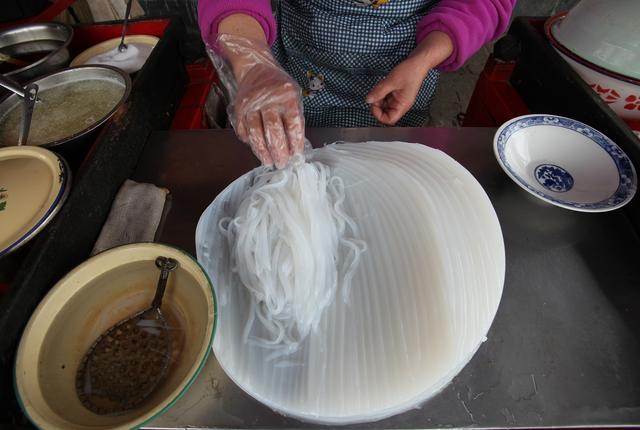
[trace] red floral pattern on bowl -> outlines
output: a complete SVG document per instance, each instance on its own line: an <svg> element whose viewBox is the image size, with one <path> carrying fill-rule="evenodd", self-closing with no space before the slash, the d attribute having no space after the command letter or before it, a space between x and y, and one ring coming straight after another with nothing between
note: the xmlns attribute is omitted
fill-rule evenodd
<svg viewBox="0 0 640 430"><path fill-rule="evenodd" d="M640 110L640 96L633 95L630 95L624 100L629 103L624 105L624 109L629 110Z"/></svg>
<svg viewBox="0 0 640 430"><path fill-rule="evenodd" d="M615 102L619 100L621 96L616 90L609 88L605 88L598 84L595 83L590 85L600 96L606 103L610 104Z"/></svg>
<svg viewBox="0 0 640 430"><path fill-rule="evenodd" d="M616 113L623 119L636 121L640 120L640 85L615 78L588 67L572 58L554 46L556 50L569 64L578 74L601 98Z"/></svg>

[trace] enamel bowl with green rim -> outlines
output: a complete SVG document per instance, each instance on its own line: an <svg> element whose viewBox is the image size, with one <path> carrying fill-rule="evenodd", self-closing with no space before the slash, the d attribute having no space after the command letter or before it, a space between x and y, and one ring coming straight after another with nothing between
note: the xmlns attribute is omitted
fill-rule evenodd
<svg viewBox="0 0 640 430"><path fill-rule="evenodd" d="M0 148L0 227L0 257L5 255L19 248L30 240L50 222L60 209L68 196L71 180L71 172L64 159L45 149L37 147L19 147Z"/></svg>
<svg viewBox="0 0 640 430"><path fill-rule="evenodd" d="M187 253L166 245L151 243L138 243L114 248L94 256L74 269L56 284L40 303L26 326L18 348L15 366L15 391L24 413L37 427L49 429L129 429L141 426L162 414L186 392L202 368L210 352L216 323L216 300L209 278L198 263ZM148 399L133 410L120 415L97 415L84 407L76 392L76 374L82 358L99 335L118 322L149 306L154 295L159 273L155 265L156 256L172 257L178 261L178 268L170 275L161 309L169 325L173 351L168 372Z"/></svg>

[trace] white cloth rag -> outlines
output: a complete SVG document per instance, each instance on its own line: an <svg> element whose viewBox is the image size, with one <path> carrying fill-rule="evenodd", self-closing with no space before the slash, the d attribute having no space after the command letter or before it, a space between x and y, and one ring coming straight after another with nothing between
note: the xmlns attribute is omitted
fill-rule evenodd
<svg viewBox="0 0 640 430"><path fill-rule="evenodd" d="M127 179L122 185L115 198L107 219L95 244L91 256L106 250L124 244L153 241L162 217L165 204L169 190L146 183L139 183Z"/></svg>

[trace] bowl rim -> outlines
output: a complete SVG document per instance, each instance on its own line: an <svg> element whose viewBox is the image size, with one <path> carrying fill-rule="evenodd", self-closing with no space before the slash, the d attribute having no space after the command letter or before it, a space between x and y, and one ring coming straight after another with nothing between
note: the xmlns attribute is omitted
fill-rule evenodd
<svg viewBox="0 0 640 430"><path fill-rule="evenodd" d="M72 181L72 172L66 160L61 156L44 148L36 146L28 146L24 147L18 146L1 148L0 151L11 149L27 154L32 152L34 156L39 155L53 160L57 158L58 164L60 171L60 188L57 195L51 203L48 209L39 220L24 233L21 237L5 248L0 248L0 258L13 252L27 243L32 239L46 226L50 223L63 206L70 192Z"/></svg>
<svg viewBox="0 0 640 430"><path fill-rule="evenodd" d="M5 75L12 77L36 67L46 62L50 58L58 54L62 51L68 48L74 37L74 32L73 27L65 23L57 22L41 22L39 23L24 24L5 29L0 32L0 37L4 35L20 29L32 27L53 26L61 27L66 29L68 33L68 37L62 45L43 57L37 61L21 68L13 70Z"/></svg>
<svg viewBox="0 0 640 430"><path fill-rule="evenodd" d="M606 212L621 208L631 201L637 192L638 178L635 166L626 153L614 142L603 133L591 126L575 119L558 115L541 113L539 114L531 114L519 116L511 119L502 124L494 134L493 145L494 155L498 163L501 168L513 182L529 193L540 199L556 206L575 211L595 213L598 212ZM562 120L572 123L581 128L585 128L593 133L601 137L614 148L618 150L629 163L633 177L632 182L622 200L614 204L609 204L609 198L598 202L586 203L577 203L566 200L558 199L546 193L533 189L528 182L515 173L503 160L499 146L501 136L506 128L513 124L528 118L534 118L536 117ZM596 141L592 141L610 156L612 155L596 142ZM614 160L619 177L621 176L620 168ZM618 188L611 196L615 195L622 186L619 182ZM569 130L577 132L574 128ZM531 126L537 126L540 124L535 124ZM548 126L554 126L549 123ZM592 140L589 136L585 136Z"/></svg>
<svg viewBox="0 0 640 430"><path fill-rule="evenodd" d="M202 357L192 376L184 384L177 394L172 398L161 408L157 410L147 417L142 417L140 422L134 424L123 423L112 428L139 428L151 422L168 411L171 407L185 395L200 374L207 362L212 352L212 346L217 327L218 309L216 293L211 280L209 276L200 263L188 252L176 246L157 242L136 242L108 249L88 258L72 269L56 283L40 302L32 314L23 331L15 355L12 374L14 394L22 412L36 428L43 429L37 421L28 413L20 393L17 376L19 353L23 345L24 335L31 325L35 315L41 311L50 296L63 286L62 282L69 279L73 275L91 261L108 253L114 253L126 248L134 248L142 246L153 246L169 248L183 255L192 261L199 270L203 274L209 288L204 290L210 292L213 306L213 314L211 324L211 333L206 343Z"/></svg>
<svg viewBox="0 0 640 430"><path fill-rule="evenodd" d="M598 65L584 58L560 42L553 33L553 27L567 16L568 12L564 11L550 17L545 21L544 26L545 34L553 46L561 52L577 62L593 70L618 80L624 81L635 85L640 86L640 79L613 71Z"/></svg>
<svg viewBox="0 0 640 430"><path fill-rule="evenodd" d="M122 37L117 37L115 38L111 38L98 43L87 48L75 56L71 61L69 65L71 67L75 67L83 65L93 65L92 63L88 63L80 60L88 60L91 58L83 58L89 54L92 50L108 46L116 41L119 42ZM125 37L125 43L140 43L155 47L158 43L160 39L156 36L148 34L131 34L126 36ZM155 43L148 43L144 41L145 39L149 41L153 41Z"/></svg>
<svg viewBox="0 0 640 430"><path fill-rule="evenodd" d="M36 84L40 81L55 75L69 73L73 73L77 70L94 68L103 69L107 69L121 76L124 81L125 89L120 99L112 109L96 122L78 132L64 138L41 145L29 145L32 146L38 146L44 148L54 148L88 134L95 130L110 119L122 105L126 103L131 92L132 82L130 76L125 72L115 67L107 65L81 65L79 66L69 67L40 76L24 84L25 86L31 84ZM7 100L12 97L19 97L14 94L10 93L0 99L0 106Z"/></svg>

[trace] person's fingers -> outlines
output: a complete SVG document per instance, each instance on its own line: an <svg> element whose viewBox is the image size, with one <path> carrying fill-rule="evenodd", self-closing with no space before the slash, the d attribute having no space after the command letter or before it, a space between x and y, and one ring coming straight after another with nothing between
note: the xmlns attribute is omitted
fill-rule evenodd
<svg viewBox="0 0 640 430"><path fill-rule="evenodd" d="M277 168L285 167L289 159L289 145L282 121L280 114L276 110L270 109L261 112L266 141L266 145L271 157Z"/></svg>
<svg viewBox="0 0 640 430"><path fill-rule="evenodd" d="M389 104L387 111L386 110L387 115L386 119L388 125L395 125L401 118L409 109L411 105L402 102L394 98L393 97Z"/></svg>
<svg viewBox="0 0 640 430"><path fill-rule="evenodd" d="M394 125L391 121L390 116L391 107L389 101L391 97L387 96L386 98L375 103L370 106L371 111L374 116L377 120L383 124L388 125Z"/></svg>
<svg viewBox="0 0 640 430"><path fill-rule="evenodd" d="M380 104L373 104L369 106L373 115L379 122L384 123L385 119L385 115L386 115L382 108Z"/></svg>
<svg viewBox="0 0 640 430"><path fill-rule="evenodd" d="M247 113L245 126L248 131L248 142L254 153L265 166L269 166L273 165L273 160L267 147L265 139L265 132L263 126L262 117L259 111L255 111L248 114Z"/></svg>
<svg viewBox="0 0 640 430"><path fill-rule="evenodd" d="M370 104L374 104L382 100L395 89L395 86L390 79L386 78L379 82L374 87L369 93L366 97L366 102Z"/></svg>
<svg viewBox="0 0 640 430"><path fill-rule="evenodd" d="M410 108L412 104L397 98L395 91L389 95L383 100L370 105L371 111L374 117L380 122L386 125L395 125Z"/></svg>
<svg viewBox="0 0 640 430"><path fill-rule="evenodd" d="M237 137L243 142L248 143L248 131L245 123L246 117L245 119L244 111L238 106L236 106L233 111L234 113L234 117L232 123L234 127Z"/></svg>
<svg viewBox="0 0 640 430"><path fill-rule="evenodd" d="M304 118L298 106L294 109L288 112L282 118L289 145L289 151L291 155L302 153L304 149Z"/></svg>

